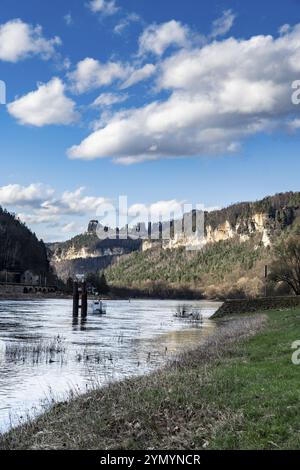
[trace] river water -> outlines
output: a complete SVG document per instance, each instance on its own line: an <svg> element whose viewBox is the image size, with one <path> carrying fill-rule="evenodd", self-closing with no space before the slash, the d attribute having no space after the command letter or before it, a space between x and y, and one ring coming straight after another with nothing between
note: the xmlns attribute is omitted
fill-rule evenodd
<svg viewBox="0 0 300 470"><path fill-rule="evenodd" d="M93 315L90 311L85 319L72 317L72 300L49 299L32 301L0 301L0 433L25 419L28 415L40 412L54 400L64 399L71 390L81 393L95 386L100 386L125 377L147 373L161 366L173 356L198 344L215 325L209 318L220 305L216 303L203 301L144 300L120 301L107 301L107 312L105 316ZM204 319L202 324L191 322L175 317L177 307L184 304L195 307L202 312Z"/></svg>

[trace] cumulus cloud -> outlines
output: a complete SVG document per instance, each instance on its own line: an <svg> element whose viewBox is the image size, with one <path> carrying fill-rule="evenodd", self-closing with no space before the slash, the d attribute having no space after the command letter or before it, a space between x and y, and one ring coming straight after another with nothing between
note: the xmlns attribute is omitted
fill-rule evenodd
<svg viewBox="0 0 300 470"><path fill-rule="evenodd" d="M49 223L54 224L58 224L60 217L54 214L38 214L18 213L17 216L20 220L28 225L28 226L33 225L47 224L48 225Z"/></svg>
<svg viewBox="0 0 300 470"><path fill-rule="evenodd" d="M82 214L80 215L95 213L102 205L107 203L108 201L106 198L94 196L86 196L83 194L85 190L84 186L72 191L64 191L60 197L51 199L46 201L41 204L41 208L44 213L55 214L63 214L67 215L76 214Z"/></svg>
<svg viewBox="0 0 300 470"><path fill-rule="evenodd" d="M69 124L77 120L78 114L75 109L76 103L65 95L65 86L59 78L54 78L46 84L39 84L37 90L33 91L14 101L8 104L7 108L10 114L14 117L22 124L26 124L40 127L52 124Z"/></svg>
<svg viewBox="0 0 300 470"><path fill-rule="evenodd" d="M234 23L235 17L236 17L234 13L230 9L225 11L224 11L221 17L216 19L213 23L212 28L211 37L216 38L214 37L222 36L229 32L232 27Z"/></svg>
<svg viewBox="0 0 300 470"><path fill-rule="evenodd" d="M154 222L161 220L169 220L173 218L180 218L183 214L184 205L184 201L179 201L175 199L170 200L164 200L158 201L148 205L140 203L133 204L128 208L128 212L129 216L133 216L139 219L140 216L142 222L147 222L147 220Z"/></svg>
<svg viewBox="0 0 300 470"><path fill-rule="evenodd" d="M35 183L28 186L24 186L17 184L0 187L0 203L4 202L7 206L22 207L24 211L17 213L17 217L28 225L35 227L39 234L48 240L59 240L65 238L65 234L72 235L80 233L85 230L88 220L92 217L101 220L101 216L108 213L113 207L117 208L113 201L105 197L86 195L84 186L73 191L65 191L59 195L53 188L39 183ZM129 225L139 222L166 220L181 218L183 214L190 211L183 200L162 200L148 204L137 202L128 207L128 221ZM111 217L105 222L113 224L119 222ZM127 211L119 212L122 217L127 216ZM50 231L55 228L55 232Z"/></svg>
<svg viewBox="0 0 300 470"><path fill-rule="evenodd" d="M76 69L67 76L71 82L72 87L74 91L80 94L103 86L110 85L115 80L120 79L124 79L128 76L128 71L127 67L118 62L112 62L102 63L92 58L85 58L77 64Z"/></svg>
<svg viewBox="0 0 300 470"><path fill-rule="evenodd" d="M33 26L24 22L20 19L14 19L4 24L0 25L0 61L16 62L32 55L40 55L44 60L54 55L56 46L61 45L61 41L58 36L51 39L46 39L43 35L42 26Z"/></svg>
<svg viewBox="0 0 300 470"><path fill-rule="evenodd" d="M141 81L145 80L152 76L154 74L156 70L156 66L152 64L147 64L142 67L133 71L125 81L121 84L120 89L125 89L130 87L136 84Z"/></svg>
<svg viewBox="0 0 300 470"><path fill-rule="evenodd" d="M106 16L114 15L119 9L119 8L116 4L115 0L92 0L87 4L89 9L94 13L100 13Z"/></svg>
<svg viewBox="0 0 300 470"><path fill-rule="evenodd" d="M139 54L142 55L149 52L159 56L163 54L165 50L171 46L186 47L189 43L188 37L189 35L189 29L178 21L172 20L168 22L160 24L153 24L147 27L139 38Z"/></svg>
<svg viewBox="0 0 300 470"><path fill-rule="evenodd" d="M23 186L19 184L12 184L5 186L0 187L0 204L4 206L12 206L12 205L20 207L25 206L32 206L34 207L40 204L46 199L53 195L54 192L53 189L47 186L40 183L34 183L27 186Z"/></svg>
<svg viewBox="0 0 300 470"><path fill-rule="evenodd" d="M127 164L166 157L213 155L237 151L242 140L257 133L269 131L288 123L291 115L298 112L297 108L291 104L291 82L299 77L300 69L300 25L296 25L288 33L275 38L271 36L255 36L245 40L231 38L212 42L201 47L188 48L176 52L161 63L157 85L157 89L170 93L166 100L155 101L142 107L114 113L101 128L92 133L78 145L73 146L68 153L71 158L92 159L110 157L121 163Z"/></svg>
<svg viewBox="0 0 300 470"><path fill-rule="evenodd" d="M0 188L0 200L7 205L17 207L24 207L25 211L18 213L19 219L29 225L54 227L60 230L60 233L68 233L74 230L77 234L81 228L77 223L80 218L84 218L85 224L90 217L94 217L101 208L106 206L111 201L103 197L97 196L87 196L84 194L85 188L81 187L73 191L65 191L61 194L57 196L55 190L39 183L40 184L33 184L27 187L23 187L17 184L6 187Z"/></svg>
<svg viewBox="0 0 300 470"><path fill-rule="evenodd" d="M99 88L110 85L115 81L123 81L119 87L120 89L124 89L150 77L155 72L156 68L153 64L146 64L140 68L136 68L132 65L126 64L119 62L111 62L104 63L92 58L85 58L77 64L76 69L68 74L71 85L71 89L76 93L81 94Z"/></svg>

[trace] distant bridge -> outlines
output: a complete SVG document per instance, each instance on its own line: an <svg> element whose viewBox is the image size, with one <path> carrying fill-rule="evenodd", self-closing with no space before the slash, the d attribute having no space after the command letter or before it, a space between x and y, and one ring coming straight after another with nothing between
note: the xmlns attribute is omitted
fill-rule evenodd
<svg viewBox="0 0 300 470"><path fill-rule="evenodd" d="M24 283L18 283L0 282L0 293L19 293L17 294L23 293L27 294L28 293L52 293L56 292L57 288L56 286L42 286L34 284Z"/></svg>

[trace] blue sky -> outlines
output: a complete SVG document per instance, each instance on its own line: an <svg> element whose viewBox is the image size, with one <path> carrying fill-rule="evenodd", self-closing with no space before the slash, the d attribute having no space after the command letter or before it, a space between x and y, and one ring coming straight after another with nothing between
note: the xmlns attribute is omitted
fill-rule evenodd
<svg viewBox="0 0 300 470"><path fill-rule="evenodd" d="M2 0L0 16L0 80L6 81L8 106L0 105L1 166L0 183L0 204L15 212L41 237L49 241L66 239L83 230L103 205L125 194L132 209L142 205L155 210L178 207L181 202L202 203L208 208L225 206L233 202L257 199L276 192L299 189L299 108L291 103L291 83L300 77L300 2L293 0L283 2L259 1L229 1L163 0L91 0L37 1Z"/></svg>

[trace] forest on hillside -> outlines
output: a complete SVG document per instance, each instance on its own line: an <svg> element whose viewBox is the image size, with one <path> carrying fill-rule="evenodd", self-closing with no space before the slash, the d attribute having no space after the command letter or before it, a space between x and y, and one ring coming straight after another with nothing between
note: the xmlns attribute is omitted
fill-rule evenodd
<svg viewBox="0 0 300 470"><path fill-rule="evenodd" d="M243 202L234 204L222 209L213 211L206 213L205 224L207 225L211 225L213 229L227 221L233 226L237 224L237 222L242 222L255 214L260 213L267 214L273 223L275 228L282 229L293 223L294 219L299 216L300 204L300 192L285 192L266 197L261 200L253 202Z"/></svg>
<svg viewBox="0 0 300 470"><path fill-rule="evenodd" d="M136 292L141 291L146 295L165 296L166 292L173 291L195 293L206 298L215 299L252 297L265 295L267 289L268 294L284 295L291 292L285 286L276 284L265 280L265 266L270 266L272 262L272 247L265 247L255 236L247 241L241 243L234 239L208 244L202 251L186 251L184 247L171 250L155 248L142 252L131 253L105 270L105 274L109 285L118 290L125 288Z"/></svg>
<svg viewBox="0 0 300 470"><path fill-rule="evenodd" d="M264 265L269 262L270 254L268 249L253 239L241 244L234 239L207 245L202 251L188 251L183 247L171 250L155 248L142 252L136 252L126 256L117 263L105 270L107 280L111 285L120 287L125 286L138 289L158 290L160 285L162 290L168 286L176 289L185 287L189 289L199 290L205 297L216 297L228 296L229 290L231 296L254 295L264 288L263 277Z"/></svg>
<svg viewBox="0 0 300 470"><path fill-rule="evenodd" d="M0 207L0 271L6 270L11 271L22 272L29 270L37 274L41 273L45 274L49 273L49 265L46 247L42 240L38 240L35 234L30 231L25 224L21 222L15 215L8 212Z"/></svg>

